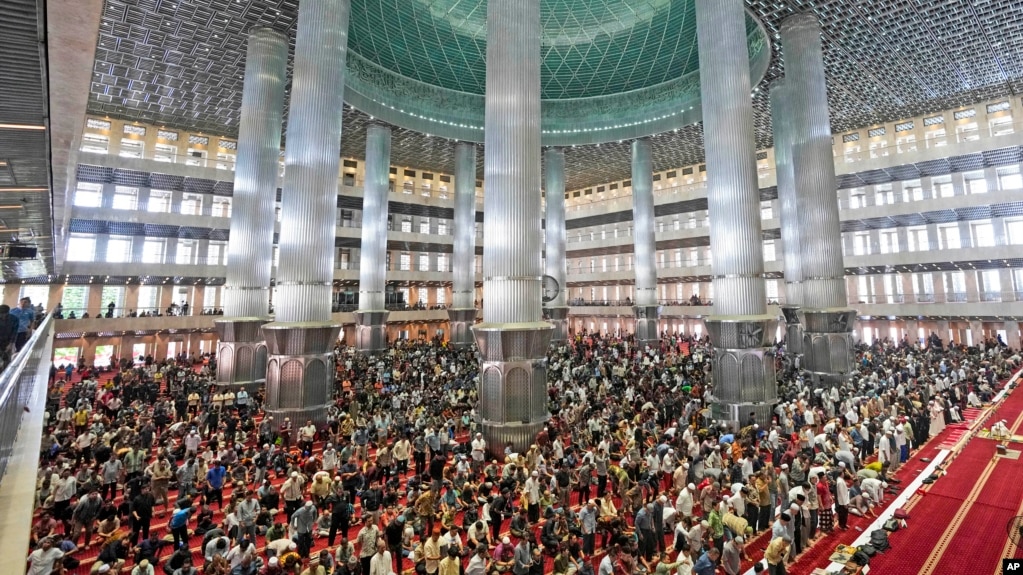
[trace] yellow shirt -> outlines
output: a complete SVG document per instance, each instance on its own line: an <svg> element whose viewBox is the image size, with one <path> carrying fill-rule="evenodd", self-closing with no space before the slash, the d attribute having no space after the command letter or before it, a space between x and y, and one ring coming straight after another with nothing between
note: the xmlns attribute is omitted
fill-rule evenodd
<svg viewBox="0 0 1023 575"><path fill-rule="evenodd" d="M787 550L787 544L783 538L779 537L772 540L765 551L764 556L768 563L772 565L777 565L781 563Z"/></svg>
<svg viewBox="0 0 1023 575"><path fill-rule="evenodd" d="M435 539L431 537L426 540L423 546L424 547L425 565L428 573L433 573L438 571L441 561L438 559L430 559L433 558L440 557L440 538Z"/></svg>
<svg viewBox="0 0 1023 575"><path fill-rule="evenodd" d="M460 569L460 562L457 558L447 557L440 561L439 570L439 575L459 575Z"/></svg>

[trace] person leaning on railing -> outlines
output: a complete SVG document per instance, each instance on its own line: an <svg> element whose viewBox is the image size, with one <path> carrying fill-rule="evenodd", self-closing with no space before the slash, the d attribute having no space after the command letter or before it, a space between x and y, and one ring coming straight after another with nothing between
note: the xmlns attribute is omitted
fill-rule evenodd
<svg viewBox="0 0 1023 575"><path fill-rule="evenodd" d="M5 365L9 363L14 345L18 334L19 324L18 318L11 314L10 306L3 304L0 307L0 357Z"/></svg>

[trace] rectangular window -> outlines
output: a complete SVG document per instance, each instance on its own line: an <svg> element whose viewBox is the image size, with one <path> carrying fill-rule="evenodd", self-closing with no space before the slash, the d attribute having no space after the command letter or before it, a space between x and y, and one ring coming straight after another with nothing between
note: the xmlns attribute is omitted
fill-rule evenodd
<svg viewBox="0 0 1023 575"><path fill-rule="evenodd" d="M150 312L159 310L159 304L160 286L140 286L138 292L138 307L136 311L140 313L144 311Z"/></svg>
<svg viewBox="0 0 1023 575"><path fill-rule="evenodd" d="M161 162L172 163L176 162L178 150L177 146L173 145L156 143L154 149L154 161Z"/></svg>
<svg viewBox="0 0 1023 575"><path fill-rule="evenodd" d="M142 263L149 263L160 264L164 263L165 248L166 242L164 239L146 239L143 244Z"/></svg>
<svg viewBox="0 0 1023 575"><path fill-rule="evenodd" d="M74 206L81 207L98 208L102 206L102 200L103 184L79 182L77 185L74 197Z"/></svg>
<svg viewBox="0 0 1023 575"><path fill-rule="evenodd" d="M410 218L404 218L401 223L401 232L408 233L412 233L412 222Z"/></svg>
<svg viewBox="0 0 1023 575"><path fill-rule="evenodd" d="M1023 245L1023 219L1014 219L1010 220L1006 220L1005 225L1006 226L1007 238L1010 245Z"/></svg>
<svg viewBox="0 0 1023 575"><path fill-rule="evenodd" d="M944 285L947 301L952 302L962 302L966 301L965 275L963 271L957 271L953 272L948 272L944 274Z"/></svg>
<svg viewBox="0 0 1023 575"><path fill-rule="evenodd" d="M933 302L934 286L933 274L929 273L921 273L915 274L913 278L917 301L925 303Z"/></svg>
<svg viewBox="0 0 1023 575"><path fill-rule="evenodd" d="M192 264L195 255L195 251L197 246L195 240L179 240L177 246L175 262L176 264L185 265Z"/></svg>
<svg viewBox="0 0 1023 575"><path fill-rule="evenodd" d="M200 167L205 166L206 151L189 147L188 150L185 163L190 166L198 166Z"/></svg>
<svg viewBox="0 0 1023 575"><path fill-rule="evenodd" d="M437 272L445 272L449 271L448 266L448 255L442 253L437 255Z"/></svg>
<svg viewBox="0 0 1023 575"><path fill-rule="evenodd" d="M967 142L979 140L980 136L978 126L976 122L969 122L958 125L956 128L957 137L959 142Z"/></svg>
<svg viewBox="0 0 1023 575"><path fill-rule="evenodd" d="M89 286L73 286L67 285L63 290L61 302L63 309L63 314L65 318L69 317L70 313L74 311L75 317L79 318L86 312L88 301L88 296Z"/></svg>
<svg viewBox="0 0 1023 575"><path fill-rule="evenodd" d="M991 136L995 137L999 136L1008 135L1014 133L1014 129L1011 115L994 118L989 120L989 128Z"/></svg>
<svg viewBox="0 0 1023 575"><path fill-rule="evenodd" d="M884 254L893 253L899 253L899 245L898 236L896 231L881 231L879 235L880 243L880 253Z"/></svg>
<svg viewBox="0 0 1023 575"><path fill-rule="evenodd" d="M203 306L204 310L217 308L219 297L220 287L206 286L203 296Z"/></svg>
<svg viewBox="0 0 1023 575"><path fill-rule="evenodd" d="M423 217L425 218L420 218L419 225L419 233L424 234L430 234L430 218Z"/></svg>
<svg viewBox="0 0 1023 575"><path fill-rule="evenodd" d="M915 227L907 228L908 251L926 251L929 249L929 245L926 226Z"/></svg>
<svg viewBox="0 0 1023 575"><path fill-rule="evenodd" d="M441 306L446 305L446 289L442 287L438 287L436 290L436 305Z"/></svg>
<svg viewBox="0 0 1023 575"><path fill-rule="evenodd" d="M995 244L993 227L990 222L980 222L971 224L973 239L974 237L974 247L993 247Z"/></svg>
<svg viewBox="0 0 1023 575"><path fill-rule="evenodd" d="M430 271L429 268L430 261L429 254L425 253L419 253L419 261L418 270L423 272Z"/></svg>
<svg viewBox="0 0 1023 575"><path fill-rule="evenodd" d="M106 262L113 263L125 263L130 261L131 257L132 238L129 236L110 236L107 243L107 247Z"/></svg>
<svg viewBox="0 0 1023 575"><path fill-rule="evenodd" d="M983 171L977 171L973 172L969 172L964 174L965 189L967 194L982 194L988 192L987 185L987 180Z"/></svg>
<svg viewBox="0 0 1023 575"><path fill-rule="evenodd" d="M936 180L933 182L934 194L935 197L945 198L949 198L955 195L954 187L950 178L943 180Z"/></svg>
<svg viewBox="0 0 1023 575"><path fill-rule="evenodd" d="M236 155L222 152L218 152L217 159L216 168L220 170L227 170L234 171L236 162Z"/></svg>
<svg viewBox="0 0 1023 575"><path fill-rule="evenodd" d="M221 197L214 197L212 205L212 217L231 218L231 198Z"/></svg>
<svg viewBox="0 0 1023 575"><path fill-rule="evenodd" d="M871 252L870 247L870 242L869 233L865 232L859 232L854 235L853 242L853 255L867 255Z"/></svg>
<svg viewBox="0 0 1023 575"><path fill-rule="evenodd" d="M49 308L48 301L50 290L50 285L28 285L22 284L19 295L19 299L29 297L33 306L40 304L45 308Z"/></svg>
<svg viewBox="0 0 1023 575"><path fill-rule="evenodd" d="M137 203L138 189L133 187L121 186L116 186L114 192L112 205L113 209L122 210L133 210L137 209Z"/></svg>
<svg viewBox="0 0 1023 575"><path fill-rule="evenodd" d="M206 265L226 265L227 255L227 246L226 242L210 242L207 257Z"/></svg>
<svg viewBox="0 0 1023 575"><path fill-rule="evenodd" d="M938 230L941 243L941 249L957 249L961 248L961 244L958 224L947 225L939 226Z"/></svg>
<svg viewBox="0 0 1023 575"><path fill-rule="evenodd" d="M122 312L124 307L125 290L124 286L103 286L101 293L101 314L105 317L118 317L124 315ZM109 313L109 307L112 302L114 305L114 311Z"/></svg>
<svg viewBox="0 0 1023 575"><path fill-rule="evenodd" d="M120 157L141 159L144 155L144 142L140 140L128 139L126 138L121 140Z"/></svg>
<svg viewBox="0 0 1023 575"><path fill-rule="evenodd" d="M184 194L183 196L180 214L187 215L201 215L202 205L202 195L198 194Z"/></svg>
<svg viewBox="0 0 1023 575"><path fill-rule="evenodd" d="M399 261L400 271L411 271L411 255L408 253L401 253Z"/></svg>
<svg viewBox="0 0 1023 575"><path fill-rule="evenodd" d="M155 190L151 190L149 199L147 205L147 211L153 213L167 213L171 211L172 193L168 191Z"/></svg>
<svg viewBox="0 0 1023 575"><path fill-rule="evenodd" d="M1001 289L1000 274L999 270L984 270L979 273L981 283L982 301L998 301L1001 299L1000 295Z"/></svg>
<svg viewBox="0 0 1023 575"><path fill-rule="evenodd" d="M926 148L933 148L945 146L947 144L945 128L940 128L942 129L931 130L925 133L925 138Z"/></svg>
<svg viewBox="0 0 1023 575"><path fill-rule="evenodd" d="M771 201L762 201L761 204L761 218L766 220L767 219L773 219L773 210Z"/></svg>
<svg viewBox="0 0 1023 575"><path fill-rule="evenodd" d="M446 220L439 220L437 224L437 235L448 235L448 226Z"/></svg>
<svg viewBox="0 0 1023 575"><path fill-rule="evenodd" d="M775 240L767 240L763 242L763 254L765 262L772 262L776 260L775 244Z"/></svg>
<svg viewBox="0 0 1023 575"><path fill-rule="evenodd" d="M89 133L83 134L83 140L81 148L81 152L103 154L107 154L109 147L109 137L102 135Z"/></svg>
<svg viewBox="0 0 1023 575"><path fill-rule="evenodd" d="M1023 186L1023 178L1020 173L1019 166L1010 166L1012 167L999 168L997 171L997 176L999 183L999 189L1004 190L1020 190Z"/></svg>
<svg viewBox="0 0 1023 575"><path fill-rule="evenodd" d="M68 261L89 262L95 261L96 238L95 234L73 234L69 237L67 257Z"/></svg>

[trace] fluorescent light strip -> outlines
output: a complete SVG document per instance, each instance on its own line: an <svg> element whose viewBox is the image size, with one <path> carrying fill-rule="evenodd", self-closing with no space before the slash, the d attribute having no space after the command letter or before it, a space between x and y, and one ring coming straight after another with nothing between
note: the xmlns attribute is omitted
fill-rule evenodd
<svg viewBox="0 0 1023 575"><path fill-rule="evenodd" d="M0 188L0 192L44 192L48 191L48 187L9 187L5 188Z"/></svg>
<svg viewBox="0 0 1023 575"><path fill-rule="evenodd" d="M23 130L46 130L46 126L42 125L11 124L0 123L0 129Z"/></svg>

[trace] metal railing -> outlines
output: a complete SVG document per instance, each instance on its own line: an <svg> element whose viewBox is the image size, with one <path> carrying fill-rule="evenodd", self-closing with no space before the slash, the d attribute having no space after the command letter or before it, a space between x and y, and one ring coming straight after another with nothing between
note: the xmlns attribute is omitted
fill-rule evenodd
<svg viewBox="0 0 1023 575"><path fill-rule="evenodd" d="M186 310L180 305L169 307L136 307L132 308L115 306L116 307L101 306L97 308L83 307L63 307L59 310L54 310L55 319L73 320L78 319L113 319L159 317L174 317L216 315L223 315L223 309L219 307L205 307L195 308L191 306Z"/></svg>
<svg viewBox="0 0 1023 575"><path fill-rule="evenodd" d="M23 417L28 411L29 400L33 393L45 393L45 378L43 389L37 389L37 376L48 377L53 321L48 315L36 329L32 336L24 346L11 360L0 374L0 481L4 477L8 463L12 456ZM39 372L46 368L45 376Z"/></svg>

